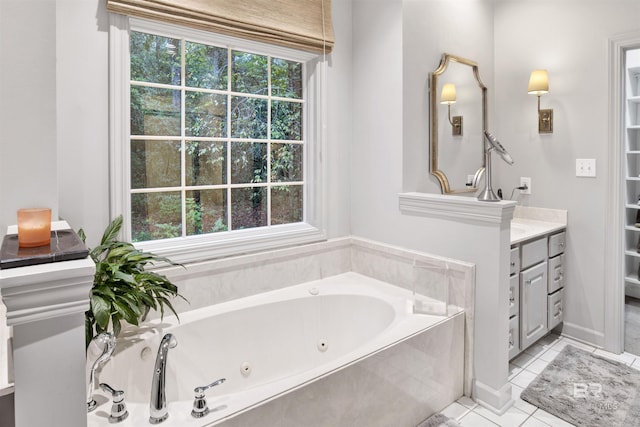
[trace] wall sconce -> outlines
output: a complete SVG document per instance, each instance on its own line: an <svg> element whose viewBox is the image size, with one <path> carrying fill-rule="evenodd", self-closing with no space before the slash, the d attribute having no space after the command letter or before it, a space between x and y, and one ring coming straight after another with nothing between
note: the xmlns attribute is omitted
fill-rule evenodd
<svg viewBox="0 0 640 427"><path fill-rule="evenodd" d="M443 84L441 95L440 104L446 104L448 109L448 119L452 127L452 135L457 136L462 135L462 116L457 116L451 117L451 104L456 103L456 89L455 85L451 83Z"/></svg>
<svg viewBox="0 0 640 427"><path fill-rule="evenodd" d="M537 95L538 99L538 125L539 133L553 133L553 109L540 109L540 98L542 94L549 92L548 75L547 70L533 70L531 73L528 88L528 93Z"/></svg>

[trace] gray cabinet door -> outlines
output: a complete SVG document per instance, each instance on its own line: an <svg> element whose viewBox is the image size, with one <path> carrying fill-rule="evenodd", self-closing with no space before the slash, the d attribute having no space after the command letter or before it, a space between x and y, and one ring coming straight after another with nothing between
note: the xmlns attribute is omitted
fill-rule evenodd
<svg viewBox="0 0 640 427"><path fill-rule="evenodd" d="M520 337L521 350L525 349L547 333L547 262L542 262L520 273L520 320L521 324Z"/></svg>

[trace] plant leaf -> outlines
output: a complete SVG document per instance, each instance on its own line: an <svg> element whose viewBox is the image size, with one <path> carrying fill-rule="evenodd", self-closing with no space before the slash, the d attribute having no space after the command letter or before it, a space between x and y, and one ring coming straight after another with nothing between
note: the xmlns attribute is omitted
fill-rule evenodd
<svg viewBox="0 0 640 427"><path fill-rule="evenodd" d="M113 277L135 286L137 282L131 274L127 274L120 270L116 269L115 269L113 275L115 276Z"/></svg>
<svg viewBox="0 0 640 427"><path fill-rule="evenodd" d="M100 285L98 286L94 286L93 290L92 288L92 293L98 295L102 297L107 298L112 300L116 298L115 294L108 286L104 285Z"/></svg>
<svg viewBox="0 0 640 427"><path fill-rule="evenodd" d="M179 319L179 317L169 300L164 297L157 297L157 299L161 304L160 303L161 309L161 319L164 315L164 313L163 306L167 306L173 313L176 317L177 318Z"/></svg>
<svg viewBox="0 0 640 427"><path fill-rule="evenodd" d="M105 245L111 242L115 241L116 238L122 226L123 218L121 214L109 224L105 230L102 237L101 241L101 245Z"/></svg>
<svg viewBox="0 0 640 427"><path fill-rule="evenodd" d="M90 298L90 306L97 324L100 328L105 329L109 322L110 313L111 305L104 299L98 295L92 294Z"/></svg>
<svg viewBox="0 0 640 427"><path fill-rule="evenodd" d="M85 313L85 340L86 346L87 348L94 335L94 328L93 326L95 321L93 317L93 314L91 310L87 310Z"/></svg>
<svg viewBox="0 0 640 427"><path fill-rule="evenodd" d="M81 228L80 228L77 233L79 237L82 241L84 244L86 241L86 236L84 230Z"/></svg>
<svg viewBox="0 0 640 427"><path fill-rule="evenodd" d="M113 332L116 337L120 334L121 330L121 318L119 314L115 312L112 316L111 321L112 319Z"/></svg>
<svg viewBox="0 0 640 427"><path fill-rule="evenodd" d="M129 323L134 325L138 325L138 317L135 313L129 306L129 305L120 301L114 301L114 307L120 316Z"/></svg>

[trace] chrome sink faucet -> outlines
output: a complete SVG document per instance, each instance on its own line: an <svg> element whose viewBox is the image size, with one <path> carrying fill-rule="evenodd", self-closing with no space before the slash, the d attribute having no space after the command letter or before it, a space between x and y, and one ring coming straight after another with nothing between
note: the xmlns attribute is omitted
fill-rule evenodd
<svg viewBox="0 0 640 427"><path fill-rule="evenodd" d="M165 383L166 365L168 350L177 346L177 340L172 334L168 333L162 339L158 350L153 373L150 403L150 415L149 422L152 424L158 424L166 420L169 415L166 402Z"/></svg>

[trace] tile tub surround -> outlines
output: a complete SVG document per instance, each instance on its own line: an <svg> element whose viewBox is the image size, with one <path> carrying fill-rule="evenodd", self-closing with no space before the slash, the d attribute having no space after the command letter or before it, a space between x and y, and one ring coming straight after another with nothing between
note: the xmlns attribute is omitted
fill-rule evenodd
<svg viewBox="0 0 640 427"><path fill-rule="evenodd" d="M352 271L411 290L417 281L424 288L433 290L434 294L443 294L442 284L448 282L449 303L464 309L465 318L464 339L465 366L464 394L471 396L475 295L475 268L473 264L420 252L408 250L356 237L347 237L297 247L189 264L184 268L173 267L160 270L177 284L181 293L190 303L177 299L173 303L178 313L206 306ZM415 269L413 263L434 269ZM150 318L158 318L158 313L151 311Z"/></svg>
<svg viewBox="0 0 640 427"><path fill-rule="evenodd" d="M409 339L306 386L296 391L285 395L217 425L221 427L237 427L258 425L286 427L308 426L313 427L328 427L377 426L383 427L414 426L426 418L425 414L431 415L447 406L462 394L462 382L463 342L462 335L465 321L461 313ZM366 390L366 392L354 394L354 390Z"/></svg>

